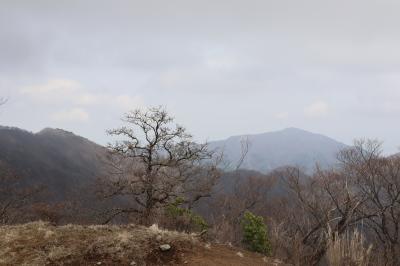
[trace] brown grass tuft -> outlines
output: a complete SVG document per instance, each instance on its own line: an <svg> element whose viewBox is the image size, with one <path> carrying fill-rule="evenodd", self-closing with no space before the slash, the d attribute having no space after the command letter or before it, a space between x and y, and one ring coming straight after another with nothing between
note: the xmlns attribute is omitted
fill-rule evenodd
<svg viewBox="0 0 400 266"><path fill-rule="evenodd" d="M174 250L191 248L197 241L195 237L190 235L162 230L155 226L149 228L135 225L119 226L89 226L69 225L57 227L41 222L36 222L23 225L0 227L0 265L82 265L83 261L87 265L96 265L99 261L103 265L130 265L133 261L140 265L155 265L159 263L179 263L179 256L173 252L168 252L168 257L164 259L163 254L158 254L158 245L167 243L171 245Z"/></svg>
<svg viewBox="0 0 400 266"><path fill-rule="evenodd" d="M326 256L330 266L362 266L369 265L372 245L368 246L365 245L365 240L362 234L357 231L355 231L352 233L341 236L336 235L335 239L330 241L328 250Z"/></svg>

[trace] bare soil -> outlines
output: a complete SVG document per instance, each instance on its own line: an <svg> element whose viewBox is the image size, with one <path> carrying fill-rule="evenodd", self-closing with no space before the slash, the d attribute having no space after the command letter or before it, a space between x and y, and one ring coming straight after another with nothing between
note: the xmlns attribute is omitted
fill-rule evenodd
<svg viewBox="0 0 400 266"><path fill-rule="evenodd" d="M207 266L220 265L224 266L249 265L286 265L281 262L256 253L249 252L241 249L225 245L207 244L196 238L197 236L163 230L155 226L149 228L135 225L121 226L86 226L70 225L57 227L46 223L39 222L22 225L0 227L0 265L25 265L34 266L48 265L53 266L64 265L68 266L83 265L98 265L103 266L126 265L146 266L165 265L186 265ZM161 251L159 247L163 244L169 244L172 248L167 251Z"/></svg>

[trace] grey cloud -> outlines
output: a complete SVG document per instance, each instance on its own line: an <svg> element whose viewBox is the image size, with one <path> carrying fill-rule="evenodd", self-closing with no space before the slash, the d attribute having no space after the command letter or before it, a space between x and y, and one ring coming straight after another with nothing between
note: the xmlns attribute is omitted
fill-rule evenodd
<svg viewBox="0 0 400 266"><path fill-rule="evenodd" d="M400 105L399 89L400 79L400 37L398 33L400 2L392 0L355 0L351 1L289 0L248 0L195 1L179 0L113 1L91 0L84 1L20 0L0 0L0 93L10 94L14 101L8 105L10 114L3 121L35 129L55 122L44 118L31 119L17 103L26 108L36 108L43 114L72 110L75 106L62 106L62 111L50 105L41 105L16 93L21 87L43 84L52 79L75 80L82 83L88 92L100 92L107 95L126 95L132 98L141 97L146 104L166 104L194 134L204 138L221 138L235 134L267 131L289 126L296 126L326 134L348 143L355 137L375 135L388 141L387 149L392 151L400 142L397 132L400 128L393 125L399 111L393 106ZM106 122L94 119L84 133L100 142L106 142L103 133L91 132L89 128L108 128L118 113L93 106L88 112L101 116L107 113L111 117ZM318 101L329 103L329 111L323 120L304 116L304 109ZM395 128L391 131L372 128L373 124L388 128ZM359 121L359 128L347 129L354 125L353 120ZM61 123L57 126L79 127ZM371 112L382 115L370 116Z"/></svg>

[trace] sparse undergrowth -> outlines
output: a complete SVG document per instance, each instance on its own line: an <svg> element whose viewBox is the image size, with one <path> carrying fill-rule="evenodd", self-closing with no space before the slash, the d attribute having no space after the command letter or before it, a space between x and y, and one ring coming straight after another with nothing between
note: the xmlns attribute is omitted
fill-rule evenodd
<svg viewBox="0 0 400 266"><path fill-rule="evenodd" d="M276 260L268 259L262 255L245 251L230 246L206 244L193 235L159 229L157 226L146 227L135 225L114 226L110 225L84 226L77 225L55 226L42 222L35 222L22 225L0 227L0 265L111 265L208 265L285 265ZM171 249L167 251L160 251L160 245L169 244Z"/></svg>
<svg viewBox="0 0 400 266"><path fill-rule="evenodd" d="M38 222L15 226L8 226L0 227L0 265L78 265L84 262L88 265L118 265L151 265L157 265L166 262L179 264L180 260L175 251L181 248L191 248L196 241L195 236L168 231L160 230L157 226L145 227L133 225L121 226L87 226L71 225L56 227L44 222ZM172 248L168 254L159 254L159 245L166 243L171 244Z"/></svg>
<svg viewBox="0 0 400 266"><path fill-rule="evenodd" d="M247 210L244 215L242 219L243 237L243 242L247 247L250 250L264 254L270 256L271 254L271 248L267 233L267 229L263 219L261 216L257 216Z"/></svg>

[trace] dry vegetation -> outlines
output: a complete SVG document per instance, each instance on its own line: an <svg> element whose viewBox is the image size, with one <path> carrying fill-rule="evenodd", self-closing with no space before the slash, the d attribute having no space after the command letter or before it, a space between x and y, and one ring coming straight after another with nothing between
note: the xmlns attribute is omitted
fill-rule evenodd
<svg viewBox="0 0 400 266"><path fill-rule="evenodd" d="M216 246L204 243L194 235L162 230L156 226L146 227L134 225L114 226L87 226L69 225L56 227L44 222L36 222L22 225L0 227L0 265L182 265L282 265L277 262L270 261L260 255L224 246ZM163 252L158 248L164 244L169 244L172 249Z"/></svg>
<svg viewBox="0 0 400 266"><path fill-rule="evenodd" d="M365 237L357 231L355 231L351 234L347 234L340 237L336 234L335 239L331 239L327 253L327 261L330 263L328 264L333 266L350 265L360 266L365 265L369 265L371 260L372 245L366 246L365 241Z"/></svg>
<svg viewBox="0 0 400 266"><path fill-rule="evenodd" d="M193 236L172 232L159 230L156 226L150 227L145 227L133 225L119 226L86 226L70 225L55 227L47 223L39 222L16 226L5 226L0 229L1 234L0 249L0 264L5 265L76 265L84 262L88 264L112 264L129 265L134 262L140 265L144 265L144 262L157 262L157 257L162 261L162 256L156 256L153 252L158 252L158 246L167 243L177 249L182 247L191 248L196 242ZM179 262L179 258L176 258L172 257L165 258L172 262Z"/></svg>
<svg viewBox="0 0 400 266"><path fill-rule="evenodd" d="M338 154L339 164L330 169L323 169L317 166L313 174L309 175L297 167L285 167L265 175L255 175L239 169L248 150L248 143L242 143L242 153L236 169L232 174L221 177L220 156L207 149L207 144L196 144L183 127L177 125L162 107L143 111L139 110L129 113L125 118L126 126L109 132L119 139L109 147L110 156L108 164L112 170L100 178L98 184L86 192L96 194L98 198L85 207L64 202L34 202L36 190L19 188L18 177L0 171L0 222L0 265L7 265L204 265L267 265L272 261L263 256L273 256L295 265L346 265L350 266L375 265L400 266L398 259L400 252L400 156L385 157L381 151L381 145L378 141L361 140ZM211 248L192 234L194 231L214 244ZM252 222L245 228L243 224L244 214L251 212ZM187 234L161 230L156 227L146 227L154 223L170 230L183 231ZM40 222L16 226L11 225L36 220L46 220L54 225ZM173 247L167 252L160 252L161 244L168 244ZM77 224L108 224L101 226L64 225L71 222ZM232 247L232 245L264 253L256 254ZM75 202L86 202L75 195Z"/></svg>

